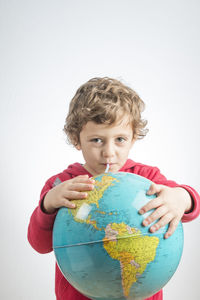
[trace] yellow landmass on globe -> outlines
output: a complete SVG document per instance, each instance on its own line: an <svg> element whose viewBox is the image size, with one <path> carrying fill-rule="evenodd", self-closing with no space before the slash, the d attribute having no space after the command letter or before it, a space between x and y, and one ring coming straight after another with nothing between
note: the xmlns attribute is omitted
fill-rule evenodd
<svg viewBox="0 0 200 300"><path fill-rule="evenodd" d="M95 204L98 209L99 207L99 201L102 197L106 189L112 185L114 185L113 182L118 182L120 181L113 177L106 174L104 174L101 179L101 181L96 180L95 183L95 188L91 191L87 192L89 196L85 199L77 200L72 200L71 202L77 205L75 209L70 209L69 211L73 216L73 217L76 222L89 224L93 226L97 230L101 230L105 228L98 228L95 220L91 220L90 210L90 206L91 204ZM105 214L105 212L100 211L96 211L101 214Z"/></svg>
<svg viewBox="0 0 200 300"><path fill-rule="evenodd" d="M133 284L137 281L137 277L141 275L145 271L147 264L153 261L155 257L157 247L159 243L159 238L154 236L143 236L139 230L132 228L124 223L116 224L118 223L112 223L108 224L105 230L104 247L107 252L111 258L118 260L120 262L122 281L123 292L125 297L129 296L130 289Z"/></svg>

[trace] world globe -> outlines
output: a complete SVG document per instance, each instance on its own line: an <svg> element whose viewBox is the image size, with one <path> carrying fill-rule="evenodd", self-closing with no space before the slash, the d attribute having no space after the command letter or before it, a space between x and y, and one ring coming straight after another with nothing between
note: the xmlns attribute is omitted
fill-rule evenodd
<svg viewBox="0 0 200 300"><path fill-rule="evenodd" d="M143 215L138 214L139 209L150 200L157 196L154 195L150 196L146 194L152 182L144 177L129 173L119 172L117 173L105 173L94 177L95 181L95 186L93 190L89 192L87 199L81 200L72 200L76 205L76 209L60 208L56 217L53 230L53 247L58 266L66 279L71 285L81 293L91 299L98 300L117 300L132 299L139 300L147 298L159 291L168 282L175 272L179 264L181 258L183 247L183 229L180 221L175 233L167 239L163 238L168 226L162 228L154 233L149 232L149 228L142 225L143 219L153 212L151 210Z"/></svg>

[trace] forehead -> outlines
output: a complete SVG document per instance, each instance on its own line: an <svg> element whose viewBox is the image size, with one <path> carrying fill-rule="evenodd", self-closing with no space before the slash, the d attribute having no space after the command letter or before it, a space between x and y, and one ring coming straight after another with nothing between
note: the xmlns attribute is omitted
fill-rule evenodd
<svg viewBox="0 0 200 300"><path fill-rule="evenodd" d="M95 122L91 121L87 122L84 126L81 132L81 134L91 135L92 134L106 135L110 133L119 134L128 134L132 133L132 125L128 117L127 117L117 120L115 123L111 124L99 124Z"/></svg>

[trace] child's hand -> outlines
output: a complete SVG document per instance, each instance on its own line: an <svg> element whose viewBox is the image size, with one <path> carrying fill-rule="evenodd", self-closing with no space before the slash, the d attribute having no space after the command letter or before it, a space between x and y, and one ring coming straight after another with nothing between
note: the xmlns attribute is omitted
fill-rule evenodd
<svg viewBox="0 0 200 300"><path fill-rule="evenodd" d="M81 175L72 179L65 181L51 189L46 195L43 201L43 208L45 212L50 214L55 212L58 208L62 207L75 208L75 204L71 203L70 200L80 199L84 199L88 197L87 196L86 190L87 191L93 190L95 181L92 179L87 175Z"/></svg>
<svg viewBox="0 0 200 300"><path fill-rule="evenodd" d="M150 232L154 232L163 227L169 223L169 227L164 237L167 238L173 234L178 224L182 217L185 212L190 210L192 206L192 200L189 193L183 188L179 187L173 187L173 188L162 185L155 184L153 183L150 187L146 195L152 195L156 193L157 197L149 201L145 206L140 209L139 213L142 214L152 209L156 209L143 221L143 226L147 226L158 219L158 221L150 227Z"/></svg>

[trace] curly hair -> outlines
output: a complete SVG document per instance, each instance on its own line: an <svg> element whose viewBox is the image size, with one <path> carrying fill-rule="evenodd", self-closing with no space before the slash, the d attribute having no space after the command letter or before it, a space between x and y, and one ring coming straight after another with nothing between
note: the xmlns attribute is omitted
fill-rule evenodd
<svg viewBox="0 0 200 300"><path fill-rule="evenodd" d="M79 139L80 133L83 127L87 122L92 121L98 124L107 124L109 125L114 123L125 114L129 116L129 119L133 129L133 137L136 139L140 139L144 137L148 131L145 127L148 121L141 119L141 112L145 109L145 104L134 90L115 79L107 77L101 78L97 77L91 79L80 87L71 101L68 114L65 121L64 130L67 136L69 142L75 146L79 143Z"/></svg>

